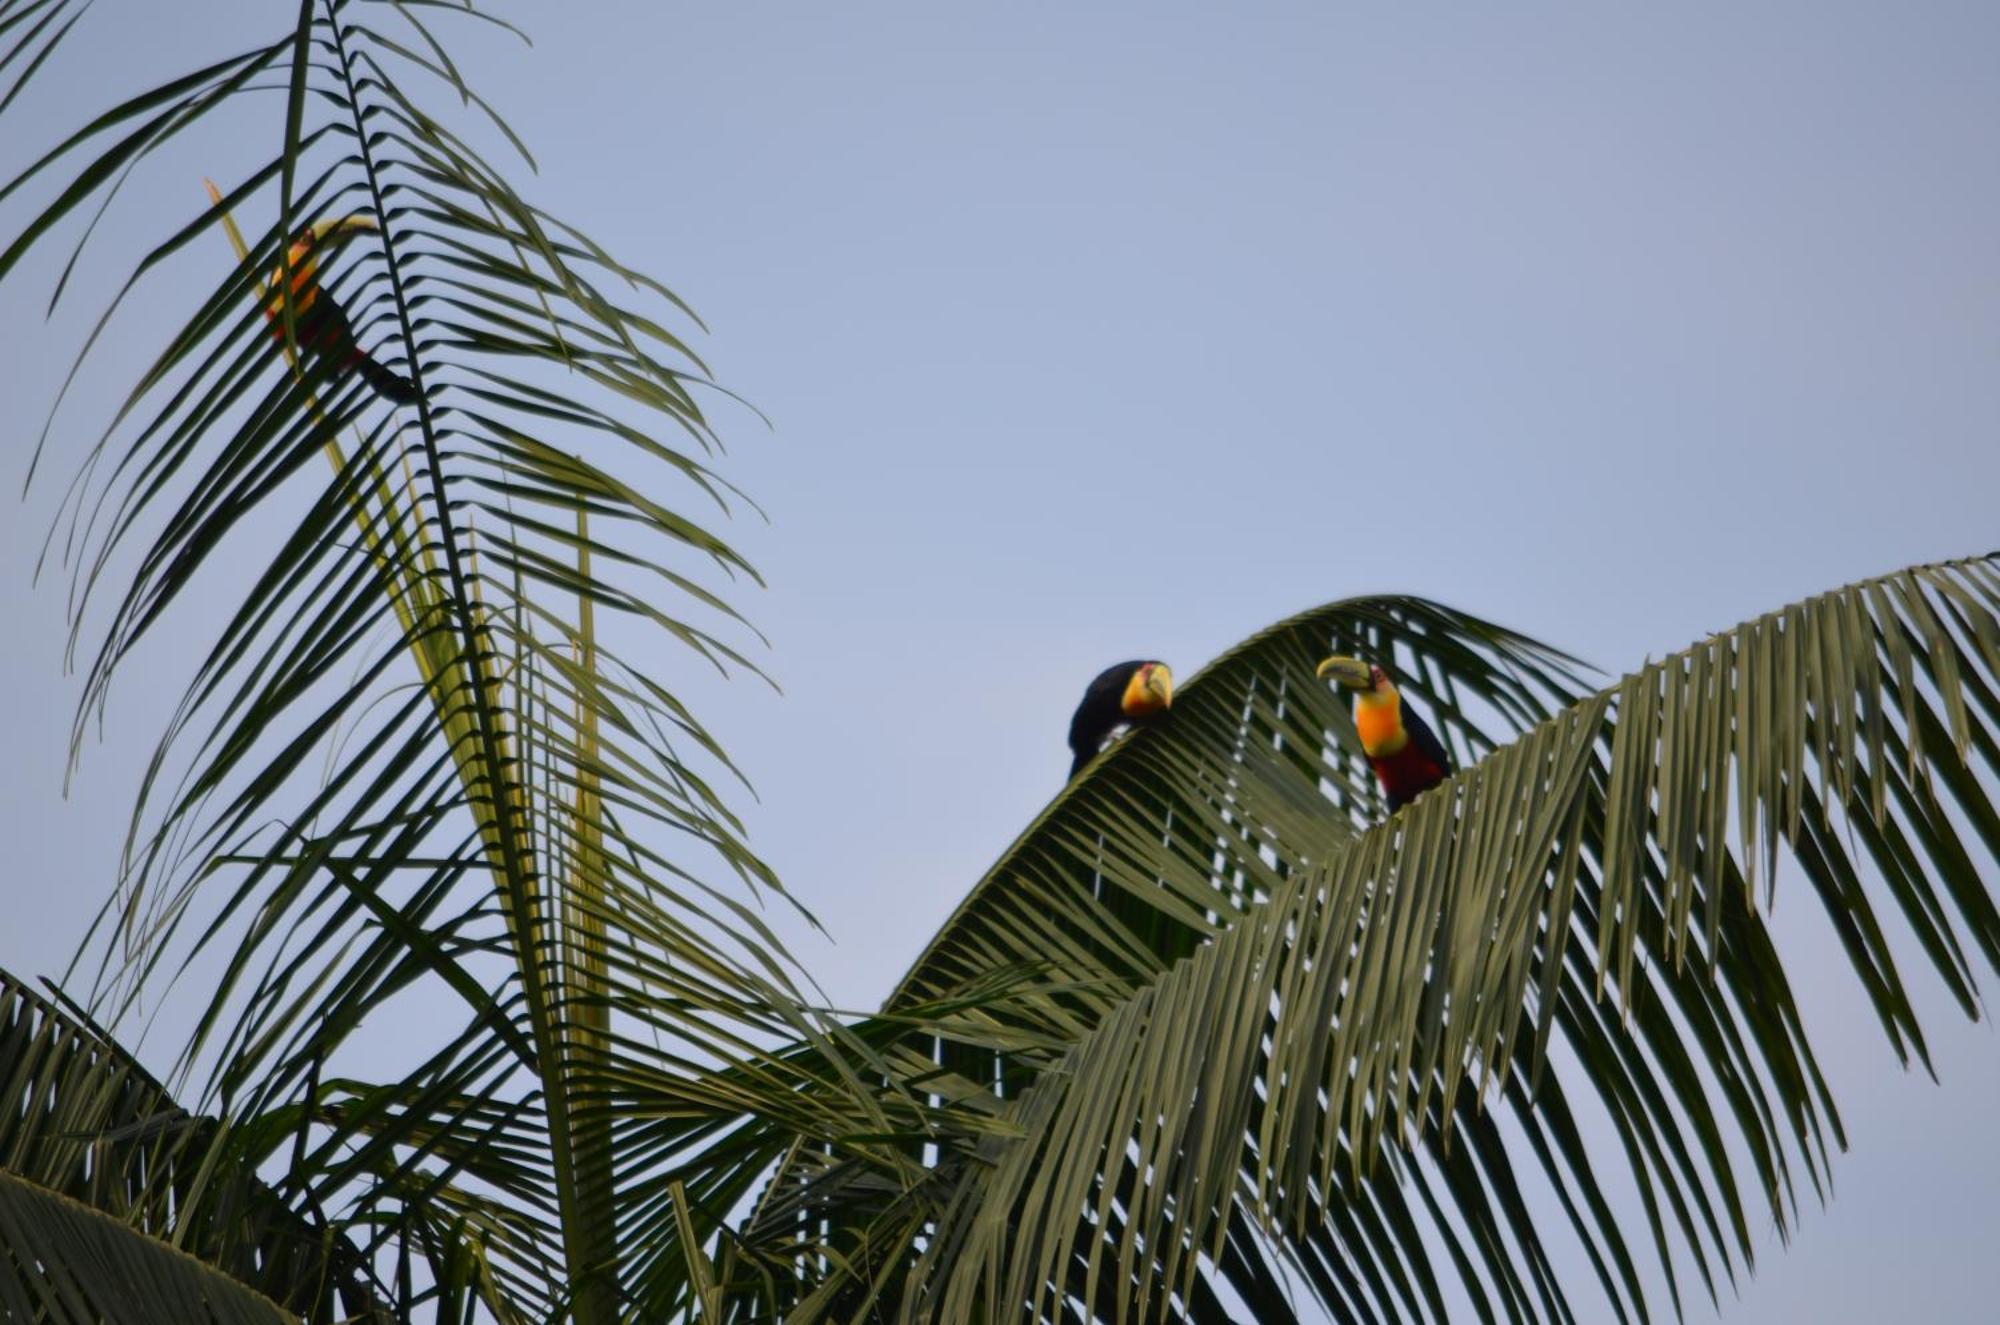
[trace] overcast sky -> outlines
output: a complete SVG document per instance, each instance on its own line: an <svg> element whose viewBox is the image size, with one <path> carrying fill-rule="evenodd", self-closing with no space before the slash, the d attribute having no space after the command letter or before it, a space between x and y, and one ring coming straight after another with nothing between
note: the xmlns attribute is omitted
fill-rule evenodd
<svg viewBox="0 0 2000 1325"><path fill-rule="evenodd" d="M738 600L774 642L764 659L786 692L686 681L758 790L753 840L833 935L798 937L796 953L839 1002L872 1006L975 879L1062 782L1066 717L1089 676L1119 657L1160 656L1184 674L1255 629L1308 605L1369 590L1415 590L1527 630L1616 671L1798 596L1875 572L2000 545L2000 12L1992 3L1601 6L1188 5L633 3L516 10L537 44L467 43L475 77L538 154L536 197L684 295L710 324L704 357L773 422L725 411L726 472L770 513L729 530L771 584ZM1855 1148L1787 1253L1774 1243L1723 1318L1741 1321L1987 1321L2000 1288L2000 1043L1923 986L1943 1088L1900 1074L1803 889L1781 892L1776 917ZM57 972L108 885L138 769L185 675L168 664L215 629L199 604L174 619L146 675L128 680L67 801L59 790L76 681L62 674L63 583L29 578L61 484L40 482L0 523L0 672L7 708L0 808L11 853L0 966ZM101 106L102 79L161 79L289 24L281 5L99 4L45 85L0 123L0 172L25 163L27 116L65 128ZM0 291L0 395L10 504L55 383L123 268L84 273L76 302L39 321L64 252L50 249ZM200 206L193 179L270 148L218 142L135 175L98 251L125 257ZM53 472L65 480L104 419L84 407L58 420ZM159 346L158 328L107 346L104 383L124 382Z"/></svg>

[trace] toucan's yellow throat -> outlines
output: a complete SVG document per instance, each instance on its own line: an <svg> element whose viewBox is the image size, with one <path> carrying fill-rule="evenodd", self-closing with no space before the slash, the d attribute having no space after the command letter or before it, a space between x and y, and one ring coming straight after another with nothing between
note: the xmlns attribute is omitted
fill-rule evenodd
<svg viewBox="0 0 2000 1325"><path fill-rule="evenodd" d="M1172 677L1167 665L1160 663L1147 663L1135 670L1128 681L1120 702L1120 713L1129 718L1144 717L1170 708L1172 696Z"/></svg>
<svg viewBox="0 0 2000 1325"><path fill-rule="evenodd" d="M1356 692L1353 717L1364 752L1372 758L1394 755L1403 749L1409 738L1402 720L1400 695L1382 668L1353 657L1333 656L1320 663L1315 673L1322 679L1334 678L1342 687Z"/></svg>
<svg viewBox="0 0 2000 1325"><path fill-rule="evenodd" d="M371 218L358 214L335 219L324 219L304 228L289 247L283 264L271 274L270 284L273 294L266 306L267 314L275 320L283 318L283 290L288 279L291 287L294 317L303 314L318 296L317 263L321 255L330 252L357 233L374 231L379 228Z"/></svg>
<svg viewBox="0 0 2000 1325"><path fill-rule="evenodd" d="M1400 697L1393 685L1385 683L1381 689L1358 694L1355 701L1354 722L1364 751L1371 759L1397 754L1407 744L1408 736L1402 721Z"/></svg>

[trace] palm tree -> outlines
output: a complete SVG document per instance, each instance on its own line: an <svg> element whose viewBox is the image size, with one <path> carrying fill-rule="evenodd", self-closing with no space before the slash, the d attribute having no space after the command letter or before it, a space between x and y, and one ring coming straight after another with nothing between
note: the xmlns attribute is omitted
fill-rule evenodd
<svg viewBox="0 0 2000 1325"><path fill-rule="evenodd" d="M76 571L78 637L93 645L78 728L161 616L232 566L247 583L159 746L93 950L99 975L45 995L0 979L0 1308L24 1319L758 1320L1293 1319L1304 1297L1338 1320L1441 1319L1459 1298L1485 1319L1651 1318L1641 1264L1653 1259L1678 1310L1686 1264L1711 1298L1751 1258L1760 1221L1786 1229L1842 1133L1757 900L1783 860L1819 894L1896 1051L1922 1060L1925 1046L1892 947L1907 934L1970 1014L1976 964L2000 961L1990 862L2000 850L2000 559L1915 567L1780 609L1597 689L1562 652L1421 598L1354 598L1298 615L1248 639L1180 688L1172 722L1124 740L1060 795L968 895L877 1015L827 1009L754 905L783 891L728 807L734 766L643 648L672 639L684 660L750 673L729 585L755 571L673 500L743 501L714 471L705 370L676 332L678 300L519 193L476 143L511 136L446 53L476 8L309 0L271 41L122 101L0 191L50 180L55 197L0 254L0 276L115 193L130 167L188 131L278 134L274 153L138 260L130 289L168 261L208 263L219 277L75 466L58 533ZM1464 771L1387 817L1343 710L1312 672L1333 651L1390 664ZM164 1082L118 1046L132 1007L203 960L197 1029ZM0 0L0 111L73 29L75 0ZM357 1034L366 1015L419 1005L447 1020L420 1060L385 1072ZM347 213L373 221L299 285L301 227ZM339 303L362 347L412 390L324 351L325 299ZM238 526L262 502L297 520L260 545ZM1597 1283L1559 1279L1550 1243L1579 1243ZM1611 1179L1637 1184L1644 1229L1613 1208Z"/></svg>

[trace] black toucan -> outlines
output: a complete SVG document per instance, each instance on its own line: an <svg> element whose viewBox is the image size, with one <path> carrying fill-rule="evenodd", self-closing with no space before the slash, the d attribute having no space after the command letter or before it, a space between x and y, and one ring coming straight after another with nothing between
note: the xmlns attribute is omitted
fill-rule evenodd
<svg viewBox="0 0 2000 1325"><path fill-rule="evenodd" d="M285 343L283 289L288 279L291 287L293 328L299 349L316 357L335 375L354 368L374 391L394 403L410 403L418 397L415 384L370 356L361 346L346 311L319 285L319 260L354 234L378 228L371 219L359 215L309 224L301 230L287 252L285 263L271 274L271 294L264 307L274 337L281 345Z"/></svg>
<svg viewBox="0 0 2000 1325"><path fill-rule="evenodd" d="M1069 777L1074 778L1100 750L1106 738L1121 724L1133 725L1160 720L1171 707L1172 677L1169 667L1159 661L1127 661L1106 669L1090 683L1072 718L1067 742L1074 755Z"/></svg>
<svg viewBox="0 0 2000 1325"><path fill-rule="evenodd" d="M1323 679L1331 678L1355 694L1354 721L1363 749L1385 793L1389 812L1393 812L1453 774L1452 762L1443 745L1421 717L1406 708L1397 689L1382 668L1353 657L1335 656L1320 662L1316 674Z"/></svg>

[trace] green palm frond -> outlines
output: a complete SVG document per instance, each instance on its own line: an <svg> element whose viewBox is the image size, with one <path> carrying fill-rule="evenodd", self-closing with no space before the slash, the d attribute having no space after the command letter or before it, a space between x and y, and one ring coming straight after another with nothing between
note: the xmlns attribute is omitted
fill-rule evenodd
<svg viewBox="0 0 2000 1325"><path fill-rule="evenodd" d="M0 970L0 1098L11 1102L0 1114L0 1170L100 1211L142 1232L163 1238L299 1315L311 1318L362 1318L383 1308L392 1291L377 1279L370 1261L347 1237L334 1235L232 1157L232 1140L215 1120L187 1114L139 1062L80 1013L59 1006ZM199 1221L177 1216L201 1190Z"/></svg>
<svg viewBox="0 0 2000 1325"><path fill-rule="evenodd" d="M169 139L201 129L271 143L271 156L142 258L106 320L134 315L132 294L167 265L208 264L216 278L82 458L53 544L75 567L77 644L91 642L78 739L136 649L180 603L226 584L236 596L155 756L129 838L129 868L105 930L110 979L95 1004L111 1020L143 990L210 950L225 961L182 1065L209 1077L200 1108L228 1118L250 1164L287 1160L336 1229L359 1229L373 1256L463 1274L502 1318L614 1317L625 1260L682 1231L689 1216L653 1199L661 1167L620 1161L616 1136L661 1078L726 1070L803 1038L829 1062L869 1047L803 1004L791 961L750 901L778 883L745 843L724 789L740 775L663 676L672 659L754 674L740 647L750 633L726 596L756 575L725 541L659 496L670 490L726 514L738 496L710 467L719 445L700 403L706 373L670 325L686 313L674 297L517 192L474 140L500 123L447 56L442 23L483 16L476 9L307 0L269 43L132 97L47 153L0 194L55 179L58 196L0 251L0 278ZM314 348L284 252L303 222L353 212L379 227L320 263L318 296L345 308L361 348L415 388L406 404ZM805 1106L777 1074L746 1074L733 1097L682 1092L722 1126L760 1105L816 1135L896 1132L875 1092L844 1062ZM450 1009L441 1049L398 1080L367 1080L347 1057L371 1013L417 990ZM0 0L0 68L54 69L69 5ZM245 514L264 504L285 514L274 547L246 535Z"/></svg>
<svg viewBox="0 0 2000 1325"><path fill-rule="evenodd" d="M0 1317L59 1325L145 1325L168 1320L196 1325L282 1325L297 1319L232 1278L161 1242L86 1206L0 1170Z"/></svg>
<svg viewBox="0 0 2000 1325"><path fill-rule="evenodd" d="M1920 1032L1867 888L1837 826L1844 823L1922 944L1936 974L1971 1013L1974 958L2000 960L2000 920L1976 855L2000 859L2000 822L1987 789L2000 768L2000 560L1985 558L1914 569L1819 596L1708 639L1558 713L1333 854L1280 880L1229 928L1119 1001L1009 1104L1020 1138L990 1140L964 1172L904 1307L911 1316L954 1320L1082 1295L1100 1278L1133 1285L1118 1318L1157 1319L1221 1251L1234 1214L1293 1242L1327 1219L1393 1146L1436 1133L1439 1156L1486 1143L1461 1131L1481 1100L1506 1100L1539 1154L1554 1083L1595 1089L1620 1125L1664 1264L1677 1237L1703 1266L1749 1253L1752 1220L1788 1221L1790 1147L1815 1176L1833 1114L1737 858L1774 870L1781 846L1836 918L1855 968L1898 1050L1922 1053ZM1572 1149L1571 1217L1619 1254L1588 1163ZM1551 1284L1495 1303L1510 1318L1571 1317ZM1504 1221L1512 1198L1490 1170L1455 1202L1462 1217L1484 1202ZM1438 1312L1378 1283L1369 1315L1400 1318ZM1636 1280L1593 1249L1606 1289L1643 1313ZM1137 742L1121 762L1147 764L1153 748ZM1304 750L1335 748L1337 723Z"/></svg>
<svg viewBox="0 0 2000 1325"><path fill-rule="evenodd" d="M1426 698L1444 736L1466 761L1583 693L1573 659L1502 628L1416 598L1376 598L1332 604L1276 625L1235 648L1180 687L1170 725L1136 734L1098 762L1023 833L940 931L890 1001L891 1011L958 997L973 1005L911 1066L911 1080L960 1100L980 1089L1013 1096L1128 996L1230 925L1297 869L1330 856L1380 813L1379 792L1361 759L1342 702L1311 675L1325 652L1342 650L1404 660L1406 688ZM1368 1175L1366 1200L1334 1202L1329 1225L1311 1228L1294 1248L1269 1249L1247 1222L1234 1224L1219 1273L1264 1319L1283 1320L1291 1310L1270 1258L1305 1257L1300 1269L1345 1316L1367 1320L1371 1289L1417 1313L1438 1299L1430 1252L1405 1231L1427 1219L1425 1206L1390 1173ZM774 1182L752 1231L752 1244L778 1258L803 1235L816 1254L873 1263L880 1238L907 1241L909 1228L935 1220L951 1184L940 1177L882 1207L882 1177L864 1162L798 1153ZM1483 1244L1462 1254L1481 1259L1515 1220L1463 1191L1461 1173L1445 1174ZM1492 1265L1504 1293L1529 1294L1537 1269L1518 1272L1503 1258ZM819 1298L830 1320L853 1308L853 1298L830 1285ZM1190 1307L1196 1320L1229 1320L1228 1310L1213 1296ZM1438 1219L1431 1231L1456 1253L1459 1233ZM1573 1133L1556 1122L1551 1146L1573 1146ZM1487 1144L1498 1134L1483 1116L1475 1124ZM1004 997L984 988L997 977L1010 981ZM875 1228L865 1237L849 1224L856 1219ZM1612 1227L1613 1260L1624 1252Z"/></svg>
<svg viewBox="0 0 2000 1325"><path fill-rule="evenodd" d="M1575 659L1496 625L1419 599L1386 597L1334 603L1263 630L1185 682L1176 697L1170 724L1137 732L1099 760L1026 829L942 927L888 1001L891 1007L937 997L1010 966L1042 968L1079 983L1110 981L1114 994L1121 973L1146 976L1232 922L1303 863L1325 859L1380 813L1380 795L1360 759L1342 699L1312 677L1318 658L1341 648L1407 660L1408 689L1429 701L1441 735L1462 760L1477 758L1497 744L1479 720L1527 726L1583 693ZM1044 1006L1009 1010L1054 1019L1037 1027L1062 1034L1061 1008ZM1329 761L1328 742L1346 737Z"/></svg>

